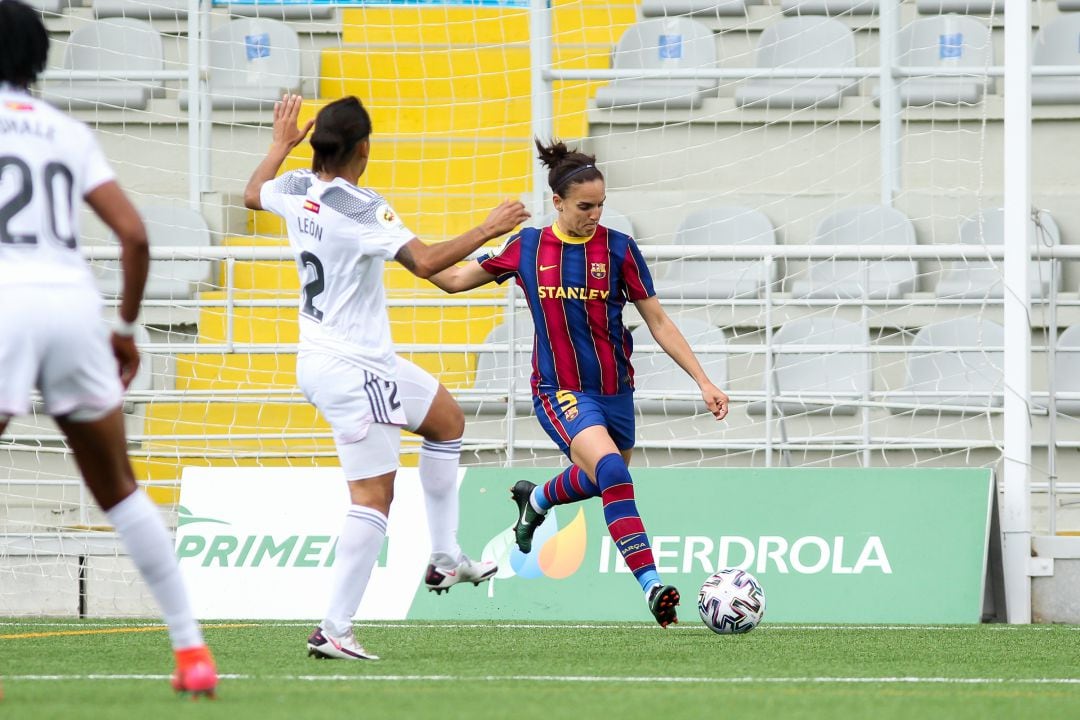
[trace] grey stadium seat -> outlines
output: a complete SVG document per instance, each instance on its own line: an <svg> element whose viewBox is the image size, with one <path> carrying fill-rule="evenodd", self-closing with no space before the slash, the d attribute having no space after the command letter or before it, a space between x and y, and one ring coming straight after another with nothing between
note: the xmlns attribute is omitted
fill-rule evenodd
<svg viewBox="0 0 1080 720"><path fill-rule="evenodd" d="M109 79L110 75L121 74L125 71L159 71L164 69L164 57L161 36L147 21L125 18L112 18L89 22L71 33L64 57L63 68L69 70L93 70L102 74L102 80L59 80L46 82L42 90L42 99L62 109L73 109L105 107L145 109L151 96L163 95L164 87L161 81Z"/></svg>
<svg viewBox="0 0 1080 720"><path fill-rule="evenodd" d="M762 33L757 46L755 67L794 69L802 67L818 68L827 67L847 68L856 66L856 51L854 34L848 26L835 19L819 16L786 17L771 25ZM857 93L858 80L831 78L750 78L735 91L735 104L740 107L774 107L783 108L838 107L843 96Z"/></svg>
<svg viewBox="0 0 1080 720"><path fill-rule="evenodd" d="M1056 393L1080 393L1080 325L1073 325L1065 330L1058 339L1055 357L1055 365L1054 388ZM1056 410L1060 413L1070 415L1080 415L1080 399L1067 399L1057 398L1056 403Z"/></svg>
<svg viewBox="0 0 1080 720"><path fill-rule="evenodd" d="M639 411L647 413L663 413L694 414L706 410L695 382L662 350L646 353L637 349L643 346L657 344L647 325L642 324L631 333L635 351L631 359L634 370L635 388L639 395L634 402ZM726 387L728 381L727 370L727 354L723 351L705 351L698 349L705 346L726 346L726 339L723 330L697 318L683 318L673 314L672 319L686 338L710 380L720 388ZM643 392L690 394L688 399L664 399L639 397Z"/></svg>
<svg viewBox="0 0 1080 720"><path fill-rule="evenodd" d="M26 4L46 14L54 14L58 15L68 8L69 4L68 0L26 0Z"/></svg>
<svg viewBox="0 0 1080 720"><path fill-rule="evenodd" d="M815 260L810 265L807 278L794 281L791 290L793 296L803 298L860 298L865 296L870 299L894 299L914 291L918 271L916 261L910 260L869 260L865 264L855 260ZM914 246L916 242L914 227L906 215L896 209L878 205L865 205L840 210L826 217L818 227L811 244L826 245L885 245ZM868 286L864 290L864 276Z"/></svg>
<svg viewBox="0 0 1080 720"><path fill-rule="evenodd" d="M707 17L736 16L746 16L749 6L762 4L764 0L644 0L641 4L641 12L644 17L666 17L683 15Z"/></svg>
<svg viewBox="0 0 1080 720"><path fill-rule="evenodd" d="M182 20L187 18L188 12L188 0L92 0L93 15L98 18L121 17L151 20Z"/></svg>
<svg viewBox="0 0 1080 720"><path fill-rule="evenodd" d="M621 70L660 69L715 68L717 63L717 51L712 31L700 22L684 17L643 20L628 28L621 37L614 51L613 68ZM595 101L597 108L697 108L706 96L716 93L716 80L677 80L629 78L615 80L597 90Z"/></svg>
<svg viewBox="0 0 1080 720"><path fill-rule="evenodd" d="M957 260L948 269L944 270L935 290L935 296L943 298L1004 298L1001 261ZM959 233L959 243L972 245L1002 245L1004 241L1004 210L999 208L982 211L962 224ZM1039 247L1060 244L1060 232L1052 216L1047 211L1038 211L1037 217L1031 218L1033 243ZM1030 264L1029 283L1032 297L1048 297L1053 263L1048 260ZM1057 271L1057 288L1061 288L1061 270L1059 265Z"/></svg>
<svg viewBox="0 0 1080 720"><path fill-rule="evenodd" d="M954 14L916 19L902 28L898 39L899 67L971 68L972 77L912 77L899 80L899 92L902 104L920 106L935 104L973 104L981 101L985 90L992 92L995 85L993 79L981 76L984 68L993 64L993 48L990 28L975 18Z"/></svg>
<svg viewBox="0 0 1080 720"><path fill-rule="evenodd" d="M519 414L532 412L530 381L532 369L532 354L534 331L531 316L526 312L519 312L514 316L515 330L515 346L513 356L513 366L516 398L515 409ZM509 349L495 351L483 351L477 354L477 367L473 389L505 394L507 390L511 369L508 363ZM485 400L479 401L460 400L460 404L466 411L484 414L502 414L506 412L506 403L502 400ZM508 326L505 322L492 329L484 340L485 344L508 343Z"/></svg>
<svg viewBox="0 0 1080 720"><path fill-rule="evenodd" d="M788 396L811 392L814 396L801 400L781 401L774 403L775 414L788 416L807 413L826 413L832 415L854 415L858 406L844 403L855 399L872 388L868 354L861 352L839 349L834 351L799 353L777 352L774 364L775 373L773 393ZM772 337L775 345L808 345L869 346L869 337L865 328L860 324L834 317L810 317L791 321L782 326ZM755 401L747 405L747 412L752 415L765 415L765 401Z"/></svg>
<svg viewBox="0 0 1080 720"><path fill-rule="evenodd" d="M947 13L974 14L1002 13L1005 9L1007 4L1004 0L916 0L916 7L919 14L935 15Z"/></svg>
<svg viewBox="0 0 1080 720"><path fill-rule="evenodd" d="M1041 27L1033 41L1033 65L1058 65L1075 66L1080 64L1080 15L1061 15L1055 20ZM1080 76L1070 77L1031 77L1031 98L1033 104L1065 104L1080 103Z"/></svg>
<svg viewBox="0 0 1080 720"><path fill-rule="evenodd" d="M658 266L657 291L661 297L722 299L738 297L758 297L765 284L775 281L777 267L774 263L771 273L763 260L696 259L687 257ZM774 228L768 218L761 212L751 208L736 206L720 206L694 211L682 221L675 235L675 245L774 245L776 241Z"/></svg>
<svg viewBox="0 0 1080 720"><path fill-rule="evenodd" d="M915 411L955 413L972 412L1002 405L1002 397L990 395L1002 389L1003 350L964 350L946 349L952 346L1001 348L1004 344L1004 328L996 322L976 317L962 317L925 326L916 335L912 344L912 353L908 355L905 390L916 394L912 397L897 397L898 402L922 405L952 405L961 408L948 410L933 408L918 409ZM897 409L894 412L911 412Z"/></svg>
<svg viewBox="0 0 1080 720"><path fill-rule="evenodd" d="M1076 11L1080 11L1080 0L1057 0L1058 9L1063 12Z"/></svg>
<svg viewBox="0 0 1080 720"><path fill-rule="evenodd" d="M279 20L252 18L231 21L213 31L210 38L210 62L209 85L212 108L217 109L261 109L271 107L284 93L298 90L300 86L300 52L297 32ZM183 91L180 95L180 107L186 110L188 103L188 93Z"/></svg>
<svg viewBox="0 0 1080 720"><path fill-rule="evenodd" d="M227 13L233 17L253 17L268 18L286 21L297 21L332 18L334 14L334 5L327 3L302 3L260 2L256 0L248 3L229 3L226 7Z"/></svg>
<svg viewBox="0 0 1080 720"><path fill-rule="evenodd" d="M876 14L879 12L880 0L782 0L781 5L782 12L789 15L846 15Z"/></svg>
<svg viewBox="0 0 1080 720"><path fill-rule="evenodd" d="M149 206L140 210L146 226L151 246L161 246L209 247L211 243L210 233L205 221L199 213L188 208L165 206ZM151 263L145 294L147 299L180 299L193 297L200 285L210 280L211 262L207 260L156 260ZM122 273L118 261L93 262L93 271L100 290L105 296L120 296L122 289Z"/></svg>

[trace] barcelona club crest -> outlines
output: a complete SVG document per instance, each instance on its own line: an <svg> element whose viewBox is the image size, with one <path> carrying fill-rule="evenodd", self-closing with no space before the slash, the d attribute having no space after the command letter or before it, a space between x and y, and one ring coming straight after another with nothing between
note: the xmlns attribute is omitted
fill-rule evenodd
<svg viewBox="0 0 1080 720"><path fill-rule="evenodd" d="M596 279L604 279L606 276L606 263L600 262L594 262L590 264L590 275Z"/></svg>

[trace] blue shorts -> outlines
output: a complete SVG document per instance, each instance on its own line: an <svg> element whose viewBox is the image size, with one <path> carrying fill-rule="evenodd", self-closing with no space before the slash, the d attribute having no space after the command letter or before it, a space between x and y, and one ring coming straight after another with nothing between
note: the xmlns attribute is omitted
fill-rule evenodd
<svg viewBox="0 0 1080 720"><path fill-rule="evenodd" d="M570 456L570 444L574 437L586 428L599 425L604 426L620 451L631 449L635 443L635 422L633 393L629 392L613 395L598 395L564 390L550 391L540 390L533 398L535 412L541 426L566 455Z"/></svg>

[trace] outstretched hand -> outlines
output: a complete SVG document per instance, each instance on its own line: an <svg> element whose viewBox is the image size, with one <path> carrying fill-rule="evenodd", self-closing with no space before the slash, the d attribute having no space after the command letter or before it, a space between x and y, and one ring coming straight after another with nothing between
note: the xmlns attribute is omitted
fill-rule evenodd
<svg viewBox="0 0 1080 720"><path fill-rule="evenodd" d="M521 201L507 199L494 208L484 222L482 226L486 235L490 238L496 238L511 231L530 217L530 213L526 210L524 205Z"/></svg>
<svg viewBox="0 0 1080 720"><path fill-rule="evenodd" d="M272 143L290 150L303 141L314 125L314 119L308 121L302 129L298 125L298 119L303 99L300 95L290 94L285 94L280 101L275 102L273 114L273 128Z"/></svg>
<svg viewBox="0 0 1080 720"><path fill-rule="evenodd" d="M724 392L710 382L701 385L702 396L709 410L714 416L716 420L723 420L729 412L729 398Z"/></svg>

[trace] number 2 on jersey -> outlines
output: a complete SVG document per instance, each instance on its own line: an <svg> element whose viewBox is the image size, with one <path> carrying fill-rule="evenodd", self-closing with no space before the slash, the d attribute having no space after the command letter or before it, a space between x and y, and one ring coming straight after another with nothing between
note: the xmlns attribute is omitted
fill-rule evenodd
<svg viewBox="0 0 1080 720"><path fill-rule="evenodd" d="M301 314L317 322L321 322L323 315L322 311L314 307L314 298L323 292L325 285L325 275L323 265L317 256L310 252L304 250L300 255L300 260L302 280L312 276L303 286Z"/></svg>

